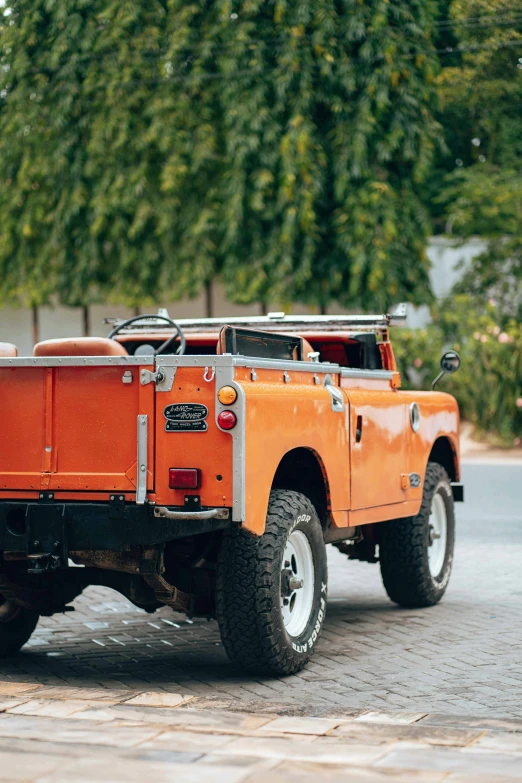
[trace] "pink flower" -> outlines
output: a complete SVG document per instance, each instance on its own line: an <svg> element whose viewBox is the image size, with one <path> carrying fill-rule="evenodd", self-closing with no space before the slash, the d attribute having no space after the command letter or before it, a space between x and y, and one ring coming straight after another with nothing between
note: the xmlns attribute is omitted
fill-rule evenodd
<svg viewBox="0 0 522 783"><path fill-rule="evenodd" d="M516 401L516 407L518 408L522 408L522 397L518 397Z"/></svg>
<svg viewBox="0 0 522 783"><path fill-rule="evenodd" d="M480 340L481 338L481 336L479 332L474 332L473 334L473 338L476 340Z"/></svg>
<svg viewBox="0 0 522 783"><path fill-rule="evenodd" d="M495 326L492 331L492 333L496 336L498 336L500 333L500 327L496 326Z"/></svg>
<svg viewBox="0 0 522 783"><path fill-rule="evenodd" d="M414 361L414 365L416 368L420 368L422 366L423 362L424 361L420 358L416 358Z"/></svg>
<svg viewBox="0 0 522 783"><path fill-rule="evenodd" d="M490 298L492 299L489 299L489 304L494 307L495 305L496 307L497 302L494 298Z"/></svg>
<svg viewBox="0 0 522 783"><path fill-rule="evenodd" d="M487 335L482 335L480 336L480 340L482 343L486 343L488 339Z"/></svg>
<svg viewBox="0 0 522 783"><path fill-rule="evenodd" d="M498 335L498 341L503 344L510 343L514 342L514 338L506 333L504 332L503 332Z"/></svg>

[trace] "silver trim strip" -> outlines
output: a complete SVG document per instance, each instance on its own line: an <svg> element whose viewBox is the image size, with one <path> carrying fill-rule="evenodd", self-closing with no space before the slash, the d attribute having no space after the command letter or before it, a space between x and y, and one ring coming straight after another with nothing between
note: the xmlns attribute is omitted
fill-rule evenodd
<svg viewBox="0 0 522 783"><path fill-rule="evenodd" d="M200 511L172 511L166 507L155 507L154 512L154 516L156 517L174 520L194 520L217 519L229 519L229 508L219 508L207 509Z"/></svg>
<svg viewBox="0 0 522 783"><path fill-rule="evenodd" d="M192 367L197 366L202 368L209 367L224 368L245 367L249 369L271 369L285 371L319 373L329 373L338 374L342 368L337 364L287 360L262 359L254 357L247 357L228 354L214 356L201 355L187 356L163 356L156 359L157 366L169 366ZM377 371L367 371L372 373Z"/></svg>
<svg viewBox="0 0 522 783"><path fill-rule="evenodd" d="M137 418L137 469L136 492L136 504L143 505L146 499L147 487L148 451L148 415L139 415Z"/></svg>
<svg viewBox="0 0 522 783"><path fill-rule="evenodd" d="M359 369L341 368L341 378L358 378L391 380L393 377L393 371L385 370L365 370Z"/></svg>
<svg viewBox="0 0 522 783"><path fill-rule="evenodd" d="M246 397L243 387L234 380L234 367L232 363L224 367L217 366L215 380L215 415L216 427L232 437L232 519L239 522L244 521L246 514L245 460L246 418ZM237 425L232 430L222 430L217 421L218 414L224 410L232 410L237 417ZM217 392L224 385L232 386L237 392L237 400L231 405L222 405L217 398ZM233 357L227 357L230 361Z"/></svg>
<svg viewBox="0 0 522 783"><path fill-rule="evenodd" d="M173 356L157 357L157 364L167 366L171 365L184 366L203 366L230 367L246 367L250 369L269 369L299 372L339 374L344 378L355 378L391 380L393 376L393 371L387 370L369 370L345 368L333 363L263 359L225 354L216 356L205 356L202 362L203 356Z"/></svg>
<svg viewBox="0 0 522 783"><path fill-rule="evenodd" d="M343 378L392 379L393 371L381 370L366 370L343 368L336 364L299 361L271 360L229 355L211 356L203 355L193 356L164 356L160 357L132 356L122 356L110 357L106 356L70 357L24 357L0 358L0 367L25 367L34 366L38 367L83 366L123 366L127 365L140 366L163 366L167 367L178 366L185 367L189 366L244 367L262 369L290 370L302 372L308 372L341 373Z"/></svg>
<svg viewBox="0 0 522 783"><path fill-rule="evenodd" d="M70 357L30 357L0 358L0 367L25 367L34 366L38 367L105 366L117 365L121 366L130 365L140 365L149 366L154 365L154 357L134 356L88 356L82 357L78 356Z"/></svg>
<svg viewBox="0 0 522 783"><path fill-rule="evenodd" d="M290 370L294 372L327 373L332 373L337 374L341 372L341 367L337 364L300 361L272 360L268 360L245 357L232 357L234 366L237 367L244 367L260 369Z"/></svg>

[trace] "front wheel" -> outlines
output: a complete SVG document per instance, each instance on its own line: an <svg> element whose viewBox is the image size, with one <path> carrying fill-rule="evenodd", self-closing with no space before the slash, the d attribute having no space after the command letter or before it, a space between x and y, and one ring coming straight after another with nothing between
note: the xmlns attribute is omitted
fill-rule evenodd
<svg viewBox="0 0 522 783"><path fill-rule="evenodd" d="M31 610L20 606L0 595L0 657L12 655L18 652L21 648L29 639L38 623L39 615L35 612Z"/></svg>
<svg viewBox="0 0 522 783"><path fill-rule="evenodd" d="M442 597L447 587L452 568L455 531L455 521L452 488L447 474L443 467L436 463L428 463L425 479L421 509L417 516L389 521L380 525L379 554L381 573L385 589L391 600L404 607L423 607L435 605Z"/></svg>
<svg viewBox="0 0 522 783"><path fill-rule="evenodd" d="M232 528L224 532L218 563L216 601L217 617L225 650L232 661L251 671L279 675L288 675L301 670L310 658L322 628L325 615L327 591L327 560L322 530L315 508L304 495L292 491L276 490L271 492L265 531L262 536L255 536L240 528Z"/></svg>

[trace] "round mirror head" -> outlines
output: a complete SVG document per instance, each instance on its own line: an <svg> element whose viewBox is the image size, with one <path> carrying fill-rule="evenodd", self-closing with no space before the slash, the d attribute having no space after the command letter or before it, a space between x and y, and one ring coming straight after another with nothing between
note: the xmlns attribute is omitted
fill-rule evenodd
<svg viewBox="0 0 522 783"><path fill-rule="evenodd" d="M455 373L459 369L461 361L458 353L454 351L448 351L442 356L440 364L441 368L444 373L451 374Z"/></svg>

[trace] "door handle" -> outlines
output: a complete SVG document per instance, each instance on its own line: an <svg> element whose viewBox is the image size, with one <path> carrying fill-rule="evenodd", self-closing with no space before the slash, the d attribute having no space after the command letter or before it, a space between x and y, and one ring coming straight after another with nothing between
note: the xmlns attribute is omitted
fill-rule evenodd
<svg viewBox="0 0 522 783"><path fill-rule="evenodd" d="M356 425L355 443L360 443L362 438L363 417L360 415L357 416Z"/></svg>

